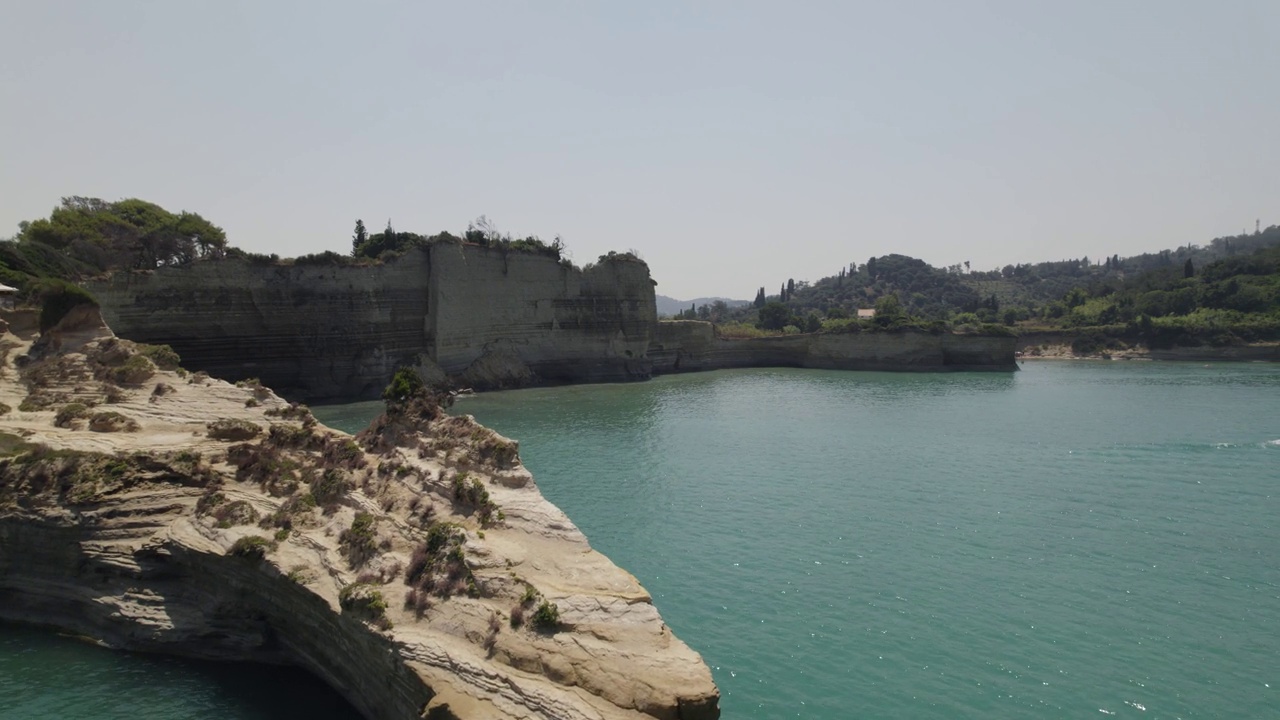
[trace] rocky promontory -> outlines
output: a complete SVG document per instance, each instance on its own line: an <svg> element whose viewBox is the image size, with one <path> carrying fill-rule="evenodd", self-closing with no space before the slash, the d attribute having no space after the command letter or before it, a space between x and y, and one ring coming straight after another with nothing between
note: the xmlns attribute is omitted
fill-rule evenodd
<svg viewBox="0 0 1280 720"><path fill-rule="evenodd" d="M0 618L52 626L116 647L202 658L300 665L327 681L369 718L718 718L718 693L705 662L669 631L638 580L596 552L568 518L542 497L512 442L464 417L450 416L407 375L397 374L384 417L356 438L321 426L306 410L252 381L235 385L182 370L168 349L117 339L90 308L77 308L50 332L37 336L32 317L10 313L0 344L0 583Z"/></svg>

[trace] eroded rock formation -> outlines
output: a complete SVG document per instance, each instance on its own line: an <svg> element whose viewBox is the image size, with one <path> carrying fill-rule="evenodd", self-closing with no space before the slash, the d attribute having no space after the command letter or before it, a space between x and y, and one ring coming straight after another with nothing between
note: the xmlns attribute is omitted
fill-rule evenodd
<svg viewBox="0 0 1280 720"><path fill-rule="evenodd" d="M0 450L0 618L57 626L120 647L195 657L297 664L324 678L370 718L718 718L718 693L701 658L671 633L636 579L593 550L571 521L543 498L519 460L516 445L464 417L448 417L426 402L402 402L359 440L316 424L305 407L288 404L261 385L238 386L172 369L165 353L116 338L96 318L81 314L53 330L34 348L30 331L0 336ZM93 424L107 412L131 422Z"/></svg>

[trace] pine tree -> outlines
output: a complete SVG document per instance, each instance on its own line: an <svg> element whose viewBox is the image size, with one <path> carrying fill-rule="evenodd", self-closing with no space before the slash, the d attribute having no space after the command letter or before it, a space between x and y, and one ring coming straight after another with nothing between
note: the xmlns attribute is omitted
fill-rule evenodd
<svg viewBox="0 0 1280 720"><path fill-rule="evenodd" d="M356 221L352 244L352 256L357 254L361 245L362 245L368 240L368 234L362 219L357 219Z"/></svg>
<svg viewBox="0 0 1280 720"><path fill-rule="evenodd" d="M1193 278L1195 273L1193 263L1191 258L1188 258L1184 266L1184 278Z"/></svg>

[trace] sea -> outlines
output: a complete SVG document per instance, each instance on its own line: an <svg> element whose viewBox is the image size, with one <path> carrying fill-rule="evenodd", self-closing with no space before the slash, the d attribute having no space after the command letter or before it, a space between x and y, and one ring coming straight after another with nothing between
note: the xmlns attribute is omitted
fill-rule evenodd
<svg viewBox="0 0 1280 720"><path fill-rule="evenodd" d="M520 442L521 455L545 496L564 510L600 551L641 580L673 632L705 658L722 693L724 718L1278 718L1280 707L1280 365L1028 360L1017 373L879 373L762 369L665 376L641 383L527 389L462 397L453 408ZM302 674L264 682L262 669L198 664L102 650L46 631L0 626L0 718L294 718L303 699L326 691ZM322 422L357 431L381 409L376 402L314 408ZM350 709L328 697L304 713L311 718L354 718Z"/></svg>

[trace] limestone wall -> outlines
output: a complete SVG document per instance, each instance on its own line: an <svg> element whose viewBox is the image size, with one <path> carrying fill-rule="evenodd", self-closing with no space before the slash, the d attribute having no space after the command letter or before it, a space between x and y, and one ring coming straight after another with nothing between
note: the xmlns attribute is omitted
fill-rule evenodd
<svg viewBox="0 0 1280 720"><path fill-rule="evenodd" d="M1007 370L1016 368L1014 354L1015 338L922 333L917 331L798 335L743 339L718 338L711 323L696 321L659 322L649 352L655 374L727 368L758 367L792 367L855 370Z"/></svg>
<svg viewBox="0 0 1280 720"><path fill-rule="evenodd" d="M396 368L422 352L430 326L426 303L429 258L426 252L411 252L391 263L361 267L257 264L235 259L202 262L143 273L122 273L87 286L101 301L103 318L122 336L136 341L171 344L187 366L228 380L254 376L285 394L308 399L370 397L379 392Z"/></svg>
<svg viewBox="0 0 1280 720"><path fill-rule="evenodd" d="M449 375L462 375L479 358L491 353L502 356L504 362L520 362L540 379L552 381L614 381L649 377L649 366L645 354L656 318L653 285L645 263L621 259L606 261L582 271L563 265L551 257L467 246L437 245L431 250L430 305L435 327L430 356Z"/></svg>
<svg viewBox="0 0 1280 720"><path fill-rule="evenodd" d="M546 256L453 244L439 244L383 263L364 266L290 265L255 263L237 259L211 261L141 273L123 273L88 285L102 304L104 318L123 337L142 342L171 344L188 366L228 380L254 376L289 396L311 401L376 397L398 366L435 363L461 383L483 388L546 381L614 381L649 377L645 354L656 318L652 281L645 263L619 258L580 271Z"/></svg>

